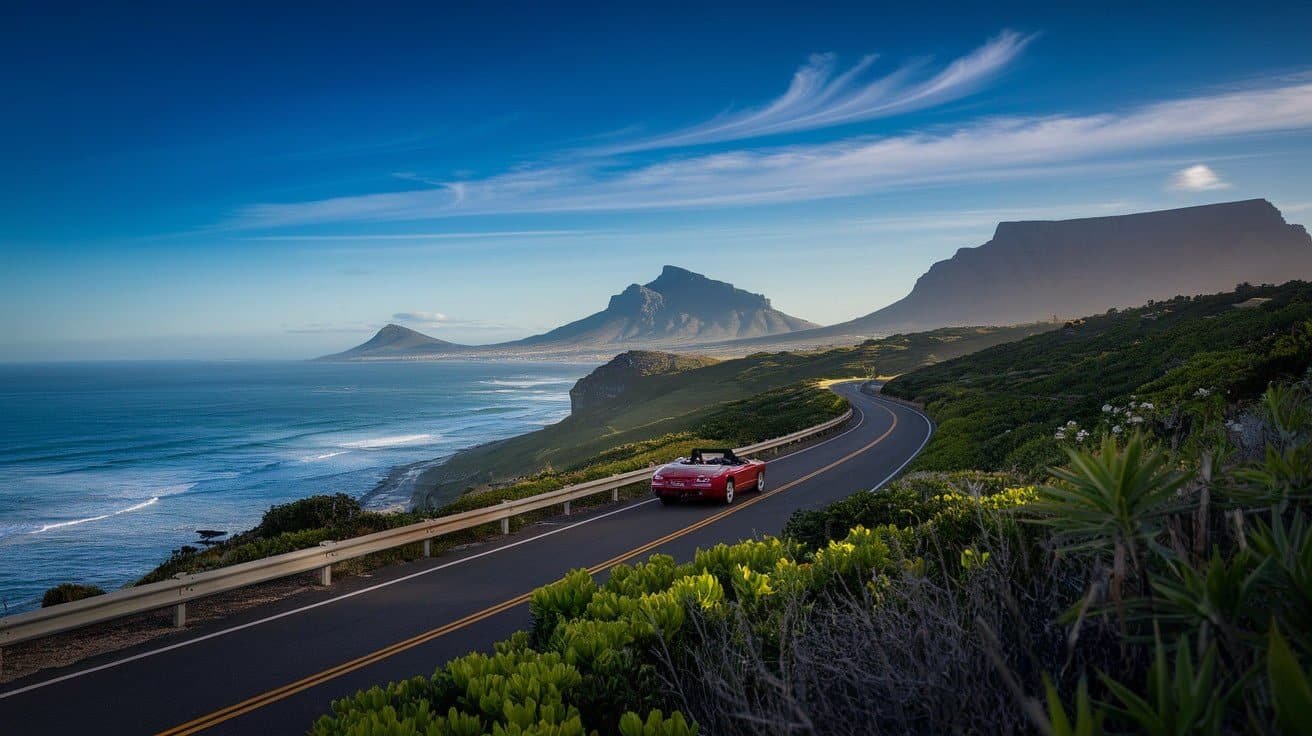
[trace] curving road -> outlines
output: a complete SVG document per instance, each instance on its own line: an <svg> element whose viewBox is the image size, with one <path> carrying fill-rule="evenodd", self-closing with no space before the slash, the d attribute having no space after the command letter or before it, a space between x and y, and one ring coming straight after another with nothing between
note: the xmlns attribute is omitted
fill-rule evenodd
<svg viewBox="0 0 1312 736"><path fill-rule="evenodd" d="M767 463L768 491L743 493L733 506L688 504L665 508L650 498L535 525L497 543L391 568L369 577L347 578L328 590L308 593L133 648L7 684L0 693L0 734L301 734L337 698L368 686L431 672L448 659L489 645L528 625L527 593L580 566L600 573L619 563L661 551L684 561L698 548L778 532L794 510L821 506L857 491L876 488L897 474L923 447L934 430L929 420L913 409L860 391L858 384L838 384L834 389L851 401L855 413L846 427L829 439Z"/></svg>

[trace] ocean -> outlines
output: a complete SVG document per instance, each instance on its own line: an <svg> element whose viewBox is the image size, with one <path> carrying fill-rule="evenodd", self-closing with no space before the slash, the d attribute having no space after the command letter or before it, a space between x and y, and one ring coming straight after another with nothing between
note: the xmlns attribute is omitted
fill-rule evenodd
<svg viewBox="0 0 1312 736"><path fill-rule="evenodd" d="M533 430L569 415L568 388L593 366L578 364L442 362L386 363L236 362L121 362L0 365L0 614L37 608L43 590L62 582L91 583L110 590L135 580L184 544L195 544L199 528L236 532L254 526L268 506L316 494L343 492L365 500L371 509L404 506L415 473L389 473L398 466L445 458L459 449Z"/></svg>

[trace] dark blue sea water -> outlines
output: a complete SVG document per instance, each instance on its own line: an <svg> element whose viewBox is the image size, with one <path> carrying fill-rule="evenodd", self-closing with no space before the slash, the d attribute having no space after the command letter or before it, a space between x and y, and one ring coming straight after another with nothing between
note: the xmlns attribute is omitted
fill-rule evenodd
<svg viewBox="0 0 1312 736"><path fill-rule="evenodd" d="M34 608L46 587L65 581L92 583L110 589L135 580L183 544L196 543L196 529L241 530L253 526L269 505L321 493L343 492L365 498L375 507L403 506L414 474L388 474L396 466L449 456L458 449L536 429L568 415L568 388L591 367L568 364L431 362L351 364L291 362L0 364L0 612Z"/></svg>

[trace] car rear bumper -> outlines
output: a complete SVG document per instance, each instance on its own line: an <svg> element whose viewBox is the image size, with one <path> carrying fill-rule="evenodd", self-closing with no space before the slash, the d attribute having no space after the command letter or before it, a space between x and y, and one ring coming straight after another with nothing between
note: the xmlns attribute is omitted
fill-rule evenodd
<svg viewBox="0 0 1312 736"><path fill-rule="evenodd" d="M693 485L675 486L667 483L662 485L652 484L653 495L663 498L721 498L725 495L723 489L718 490L713 486L697 486Z"/></svg>

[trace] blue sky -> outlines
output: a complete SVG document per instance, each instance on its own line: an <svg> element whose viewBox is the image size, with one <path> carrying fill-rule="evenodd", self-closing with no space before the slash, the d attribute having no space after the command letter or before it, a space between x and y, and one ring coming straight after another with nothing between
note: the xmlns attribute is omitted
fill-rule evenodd
<svg viewBox="0 0 1312 736"><path fill-rule="evenodd" d="M996 221L1096 215L1259 197L1271 199L1292 222L1312 223L1312 5L1304 3L1089 4L1084 10L1050 3L885 8L873 3L743 4L454 4L371 4L271 8L244 3L33 5L10 12L0 33L0 77L6 98L0 131L0 360L307 357L357 344L385 322L399 321L445 339L482 344L524 336L591 313L629 283L650 281L665 262L681 265L768 295L785 312L826 324L865 314L900 297L932 262L988 240Z"/></svg>

